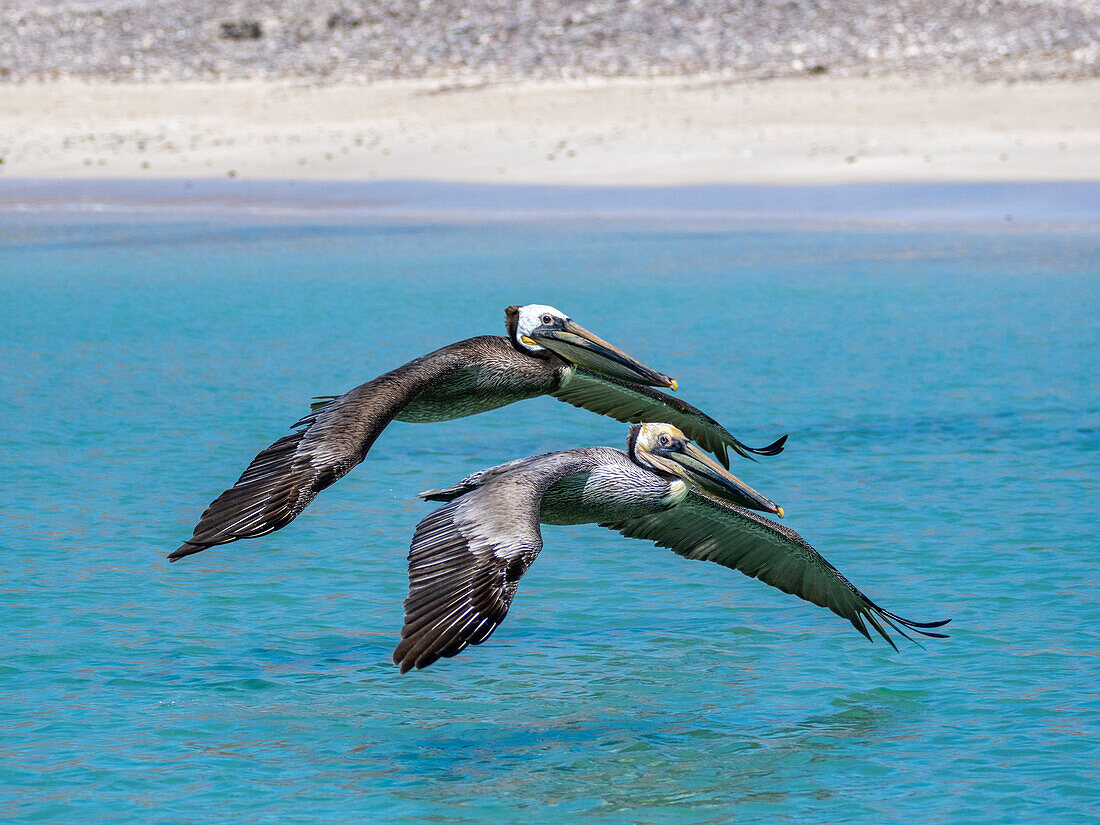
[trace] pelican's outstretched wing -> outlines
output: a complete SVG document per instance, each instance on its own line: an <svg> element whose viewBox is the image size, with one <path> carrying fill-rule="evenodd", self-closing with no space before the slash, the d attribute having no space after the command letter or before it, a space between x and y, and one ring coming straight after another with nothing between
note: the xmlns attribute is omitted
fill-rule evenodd
<svg viewBox="0 0 1100 825"><path fill-rule="evenodd" d="M374 441L402 408L427 387L462 368L464 364L454 345L424 356L334 398L319 399L322 403L313 405L312 411L292 426L298 431L283 437L257 455L234 484L211 503L203 513L191 537L167 557L173 562L214 545L261 536L279 529L298 516L317 495L363 460Z"/></svg>
<svg viewBox="0 0 1100 825"><path fill-rule="evenodd" d="M947 624L948 620L927 623L915 622L900 617L876 605L794 531L756 513L716 499L694 489L678 506L661 512L631 517L606 525L627 536L650 540L689 559L711 561L759 579L765 583L832 611L849 622L869 640L868 624L892 646L897 647L883 627L883 622L908 639L903 627L925 636L943 638L943 634L927 630Z"/></svg>
<svg viewBox="0 0 1100 825"><path fill-rule="evenodd" d="M751 448L742 443L711 417L686 402L655 389L602 376L577 368L569 381L550 395L570 404L629 423L638 423L659 421L673 424L699 445L716 456L725 467L729 467L728 448L747 458L752 458L752 454L770 456L781 452L787 438L786 434L765 448Z"/></svg>
<svg viewBox="0 0 1100 825"><path fill-rule="evenodd" d="M461 496L429 514L417 526L408 558L410 591L404 605L405 619L393 660L404 671L426 667L441 657L452 657L469 645L484 642L506 616L522 575L527 571L543 547L539 521L542 496L554 483L593 464L587 450L574 450L510 462L507 470L457 494Z"/></svg>

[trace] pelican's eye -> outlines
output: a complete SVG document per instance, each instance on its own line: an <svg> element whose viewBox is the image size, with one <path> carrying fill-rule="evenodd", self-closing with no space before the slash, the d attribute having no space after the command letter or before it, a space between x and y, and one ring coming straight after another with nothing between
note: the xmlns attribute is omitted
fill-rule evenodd
<svg viewBox="0 0 1100 825"><path fill-rule="evenodd" d="M662 447L667 447L671 446L672 442L671 437L667 434L661 434L659 438L659 442Z"/></svg>
<svg viewBox="0 0 1100 825"><path fill-rule="evenodd" d="M542 324L548 326L552 324L554 320L552 316L548 314L544 314L541 319Z"/></svg>

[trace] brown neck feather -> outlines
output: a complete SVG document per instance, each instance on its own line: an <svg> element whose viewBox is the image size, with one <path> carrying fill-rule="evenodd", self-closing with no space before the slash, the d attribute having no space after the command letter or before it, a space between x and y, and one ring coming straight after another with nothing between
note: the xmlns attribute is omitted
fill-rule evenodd
<svg viewBox="0 0 1100 825"><path fill-rule="evenodd" d="M640 463L637 458L636 453L636 446L638 437L641 429L641 425L636 424L630 426L627 444L627 453L630 459L636 463Z"/></svg>
<svg viewBox="0 0 1100 825"><path fill-rule="evenodd" d="M516 306L510 306L505 309L506 319L506 327L509 339L514 346L518 346L518 329L519 313L520 307Z"/></svg>

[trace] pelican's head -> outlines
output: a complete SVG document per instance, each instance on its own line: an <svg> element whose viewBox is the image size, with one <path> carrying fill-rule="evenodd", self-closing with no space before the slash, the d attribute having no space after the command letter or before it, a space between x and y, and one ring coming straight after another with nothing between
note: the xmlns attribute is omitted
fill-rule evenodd
<svg viewBox="0 0 1100 825"><path fill-rule="evenodd" d="M628 442L628 454L636 464L661 474L680 478L717 497L742 507L782 516L784 510L730 473L697 447L676 427L663 423L646 423L631 427Z"/></svg>
<svg viewBox="0 0 1100 825"><path fill-rule="evenodd" d="M547 305L528 305L523 307L511 306L506 309L507 328L512 342L520 351L535 355L549 350L566 361L596 373L638 384L676 389L677 381L646 366L577 324L561 311Z"/></svg>

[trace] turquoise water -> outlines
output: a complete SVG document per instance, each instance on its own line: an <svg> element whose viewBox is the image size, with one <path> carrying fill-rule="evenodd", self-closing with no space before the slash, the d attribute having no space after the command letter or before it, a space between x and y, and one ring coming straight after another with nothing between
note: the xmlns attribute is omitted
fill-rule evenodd
<svg viewBox="0 0 1100 825"><path fill-rule="evenodd" d="M0 589L6 652L0 664L0 810L13 820L65 822L775 822L1077 822L1100 819L1100 603L1096 591L1100 505L1100 237L1080 232L990 230L692 231L619 222L418 225L9 217L0 224L0 449L3 453ZM624 442L625 426L544 398L445 425L392 425L364 463L282 532L165 564L207 503L320 395L336 393L452 340L502 330L504 306L547 302L680 381L681 393L754 446L791 433L783 455L734 469L787 510L787 521L883 606L918 621L952 617L951 638L895 651L868 643L838 617L719 567L705 566L593 526L545 529L546 550L524 580L510 617L487 644L402 678L389 660L401 626L407 544L426 507L413 494L496 462L551 449Z"/></svg>

